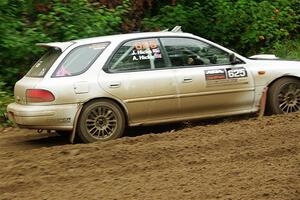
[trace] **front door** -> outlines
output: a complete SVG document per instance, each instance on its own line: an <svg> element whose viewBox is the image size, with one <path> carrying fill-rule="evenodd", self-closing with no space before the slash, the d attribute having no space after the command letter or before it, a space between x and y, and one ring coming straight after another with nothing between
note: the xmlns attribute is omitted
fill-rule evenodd
<svg viewBox="0 0 300 200"><path fill-rule="evenodd" d="M176 81L178 86L180 106L180 114L182 118L193 118L234 114L240 112L250 111L253 105L254 99L254 83L252 75L247 69L246 64L241 61L235 65L231 65L229 59L229 53L207 43L191 38L162 38L161 40L164 47L168 54L173 67L176 68Z"/></svg>

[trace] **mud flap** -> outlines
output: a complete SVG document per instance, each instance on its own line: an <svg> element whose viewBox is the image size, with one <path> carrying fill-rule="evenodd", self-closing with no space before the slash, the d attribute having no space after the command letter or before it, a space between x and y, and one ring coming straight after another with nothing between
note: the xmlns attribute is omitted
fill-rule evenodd
<svg viewBox="0 0 300 200"><path fill-rule="evenodd" d="M83 107L83 104L79 104L79 107L74 120L73 128L72 132L69 137L69 141L72 145L74 142L77 128L77 122L80 114Z"/></svg>
<svg viewBox="0 0 300 200"><path fill-rule="evenodd" d="M260 107L258 115L259 118L263 117L265 112L266 106L267 97L268 87L265 87L263 91L263 92L260 102Z"/></svg>

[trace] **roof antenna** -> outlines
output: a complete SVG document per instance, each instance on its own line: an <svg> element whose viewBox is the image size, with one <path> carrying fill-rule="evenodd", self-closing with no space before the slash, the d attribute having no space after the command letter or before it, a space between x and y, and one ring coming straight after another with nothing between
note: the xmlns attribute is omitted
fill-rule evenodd
<svg viewBox="0 0 300 200"><path fill-rule="evenodd" d="M183 32L181 28L181 26L176 26L170 31L173 32Z"/></svg>

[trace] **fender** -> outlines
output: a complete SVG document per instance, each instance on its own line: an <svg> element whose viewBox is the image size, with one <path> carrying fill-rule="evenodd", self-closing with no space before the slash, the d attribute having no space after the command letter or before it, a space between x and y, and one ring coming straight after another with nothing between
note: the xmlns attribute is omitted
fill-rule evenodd
<svg viewBox="0 0 300 200"><path fill-rule="evenodd" d="M273 83L279 79L286 77L292 77L300 79L300 74L296 74L286 73L285 74L281 74L275 77L267 82L266 81L266 86L268 87Z"/></svg>

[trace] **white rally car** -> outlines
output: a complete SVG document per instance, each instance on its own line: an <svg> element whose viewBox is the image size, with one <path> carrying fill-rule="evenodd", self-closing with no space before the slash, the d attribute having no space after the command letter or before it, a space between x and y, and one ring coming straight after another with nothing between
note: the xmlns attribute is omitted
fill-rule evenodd
<svg viewBox="0 0 300 200"><path fill-rule="evenodd" d="M187 120L209 118L247 113L264 112L265 105L268 112L272 114L287 113L299 111L300 107L300 62L292 61L284 61L268 55L255 56L251 58L246 58L230 50L212 42L189 33L175 32L164 32L136 33L90 38L65 42L47 43L37 45L48 48L47 52L15 86L14 92L15 98L15 103L10 104L7 109L9 118L19 127L43 130L52 130L69 132L73 141L76 134L83 142L103 141L120 137L124 132L126 126L137 126Z"/></svg>

